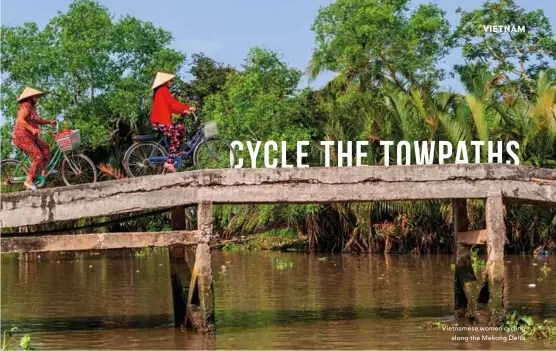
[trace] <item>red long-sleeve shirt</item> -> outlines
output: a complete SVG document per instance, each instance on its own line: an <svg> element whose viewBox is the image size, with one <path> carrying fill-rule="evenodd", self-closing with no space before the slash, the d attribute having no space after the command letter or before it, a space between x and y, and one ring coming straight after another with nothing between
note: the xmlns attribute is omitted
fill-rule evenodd
<svg viewBox="0 0 556 351"><path fill-rule="evenodd" d="M151 115L150 118L152 124L159 123L167 125L172 124L171 116L174 112L174 114L182 114L191 107L178 101L172 96L170 90L165 86L161 86L156 92L154 96Z"/></svg>

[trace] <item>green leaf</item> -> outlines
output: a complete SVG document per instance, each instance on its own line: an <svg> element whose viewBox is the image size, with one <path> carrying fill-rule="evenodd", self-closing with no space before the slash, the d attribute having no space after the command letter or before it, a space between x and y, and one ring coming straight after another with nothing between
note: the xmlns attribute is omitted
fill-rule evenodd
<svg viewBox="0 0 556 351"><path fill-rule="evenodd" d="M20 347L25 350L28 350L30 347L31 338L29 334L27 334L23 336L20 341Z"/></svg>
<svg viewBox="0 0 556 351"><path fill-rule="evenodd" d="M519 321L524 324L528 326L533 326L534 324L533 318L529 316L522 316Z"/></svg>

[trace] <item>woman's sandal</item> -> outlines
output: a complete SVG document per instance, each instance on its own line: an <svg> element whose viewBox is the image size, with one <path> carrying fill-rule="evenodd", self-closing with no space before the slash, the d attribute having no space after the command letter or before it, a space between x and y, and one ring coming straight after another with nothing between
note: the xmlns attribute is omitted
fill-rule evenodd
<svg viewBox="0 0 556 351"><path fill-rule="evenodd" d="M26 188L30 190L37 190L37 186L35 184L31 185L24 183L23 183Z"/></svg>
<svg viewBox="0 0 556 351"><path fill-rule="evenodd" d="M175 173L176 171L175 167L171 164L165 163L163 167L169 172L171 173Z"/></svg>

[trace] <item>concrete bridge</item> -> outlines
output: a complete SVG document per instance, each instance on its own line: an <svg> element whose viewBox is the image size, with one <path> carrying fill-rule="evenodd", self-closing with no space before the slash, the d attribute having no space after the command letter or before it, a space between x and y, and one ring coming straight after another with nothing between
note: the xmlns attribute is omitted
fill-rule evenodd
<svg viewBox="0 0 556 351"><path fill-rule="evenodd" d="M65 235L20 235L1 238L2 252L39 252L43 251L104 249L130 247L169 246L176 325L189 325L206 332L214 332L214 300L212 282L210 243L213 239L212 222L212 204L301 203L319 203L437 199L452 201L457 246L455 284L455 303L457 311L492 324L499 324L504 312L503 297L504 279L504 247L506 231L504 221L504 203L510 201L538 203L556 206L556 170L530 168L521 166L494 164L393 166L328 168L236 169L208 170L119 180L79 186L45 189L39 191L2 194L0 220L2 227L18 227L148 210L167 209L171 211L173 231L156 233L116 233ZM468 232L466 199L484 199L486 203L486 229ZM479 286L471 266L470 245L485 244L488 252L486 285ZM197 205L197 230L185 231L185 206Z"/></svg>

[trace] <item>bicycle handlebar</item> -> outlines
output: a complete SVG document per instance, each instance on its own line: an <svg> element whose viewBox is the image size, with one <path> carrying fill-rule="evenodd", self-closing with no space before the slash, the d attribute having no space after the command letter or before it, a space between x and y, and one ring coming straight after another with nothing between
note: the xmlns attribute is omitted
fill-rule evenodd
<svg viewBox="0 0 556 351"><path fill-rule="evenodd" d="M45 129L41 129L41 132L38 134L42 134L51 133L51 134L58 133L59 131L60 126L60 122L58 120L54 120L56 121L56 126L54 130Z"/></svg>
<svg viewBox="0 0 556 351"><path fill-rule="evenodd" d="M196 112L192 112L188 114L185 113L181 115L184 116L193 116L193 123L194 125L198 125L199 121L199 114Z"/></svg>
<svg viewBox="0 0 556 351"><path fill-rule="evenodd" d="M193 115L194 119L194 124L197 124L199 120L199 115L195 112L190 113Z"/></svg>

